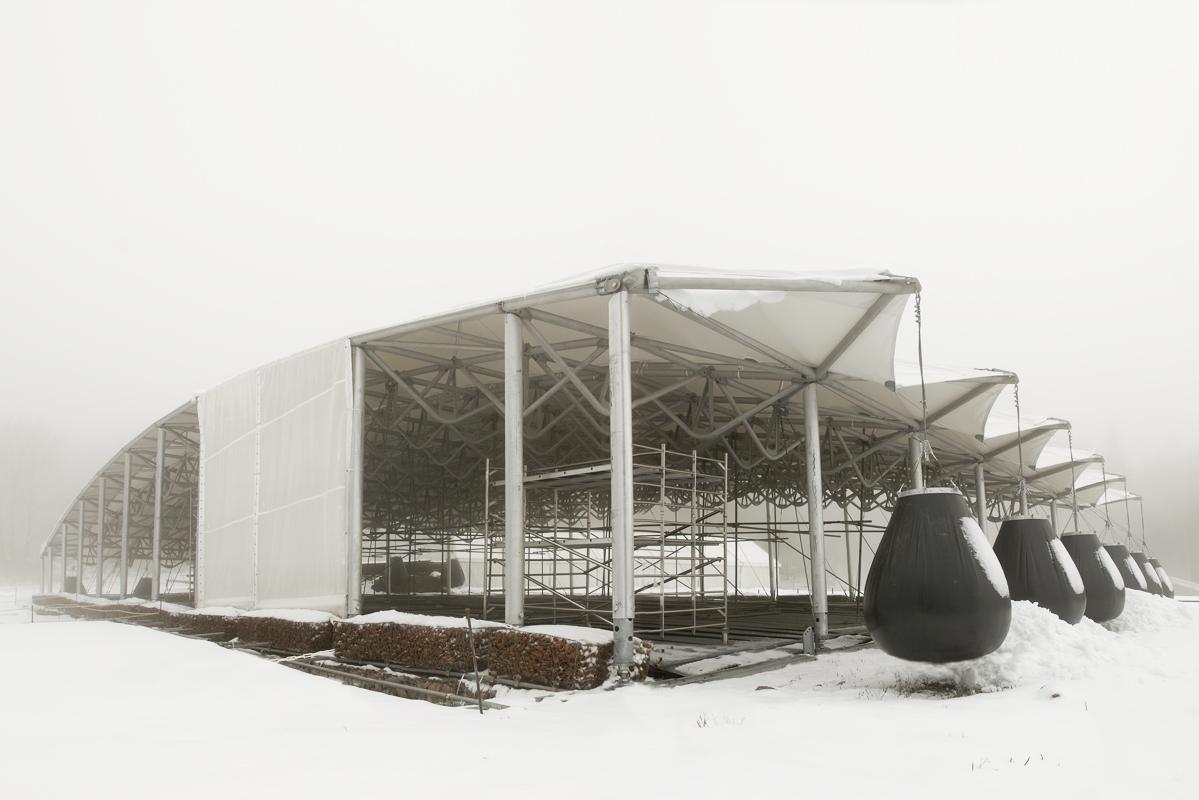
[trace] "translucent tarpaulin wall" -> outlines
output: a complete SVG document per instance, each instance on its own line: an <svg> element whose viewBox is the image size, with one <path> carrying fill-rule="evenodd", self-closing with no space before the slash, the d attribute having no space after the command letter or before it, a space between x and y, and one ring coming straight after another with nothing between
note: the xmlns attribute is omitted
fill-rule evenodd
<svg viewBox="0 0 1199 800"><path fill-rule="evenodd" d="M351 402L349 339L301 353L242 375L200 396L198 409L201 436L197 606L233 606L243 608L309 608L344 614L347 594L347 472Z"/></svg>

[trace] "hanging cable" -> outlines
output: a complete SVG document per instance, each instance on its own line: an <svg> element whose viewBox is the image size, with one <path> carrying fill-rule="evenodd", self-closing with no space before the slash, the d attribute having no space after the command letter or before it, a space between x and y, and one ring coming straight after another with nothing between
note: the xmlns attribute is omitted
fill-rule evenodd
<svg viewBox="0 0 1199 800"><path fill-rule="evenodd" d="M1131 524L1130 506L1131 496L1128 487L1127 478L1123 478L1123 488L1124 496L1123 500L1125 509L1127 537L1130 542L1133 541L1133 530ZM1144 549L1143 535L1142 537L1142 549Z"/></svg>
<svg viewBox="0 0 1199 800"><path fill-rule="evenodd" d="M917 326L917 338L918 364L921 388L922 432L927 429L927 402L923 355L922 336L922 315L921 294L918 290L915 296L915 319Z"/></svg>
<svg viewBox="0 0 1199 800"><path fill-rule="evenodd" d="M922 320L922 299L921 292L916 291L914 309L917 328L917 344L918 364L921 393L921 425L918 440L918 456L921 465L932 455L926 433L928 425L928 408L923 353Z"/></svg>
<svg viewBox="0 0 1199 800"><path fill-rule="evenodd" d="M1145 535L1145 530L1143 504L1143 497L1138 499L1138 503L1140 520L1142 537L1142 545L1146 552L1148 551Z"/></svg>
<svg viewBox="0 0 1199 800"><path fill-rule="evenodd" d="M1023 443L1019 384L1018 380L1013 386L1017 425L1017 444L1019 467L1017 488L1021 515L1028 515L1027 490L1024 473L1025 467L1023 452Z"/></svg>
<svg viewBox="0 0 1199 800"><path fill-rule="evenodd" d="M1103 486L1103 494L1102 498L1104 502L1105 534L1109 532L1111 528L1110 509L1110 504L1107 500L1108 489L1106 471L1106 464L1105 460L1100 460L1101 465Z"/></svg>

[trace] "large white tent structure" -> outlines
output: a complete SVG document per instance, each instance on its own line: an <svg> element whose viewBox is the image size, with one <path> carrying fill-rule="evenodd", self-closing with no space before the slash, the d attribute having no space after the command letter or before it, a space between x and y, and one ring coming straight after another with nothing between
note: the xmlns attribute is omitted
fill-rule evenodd
<svg viewBox="0 0 1199 800"><path fill-rule="evenodd" d="M140 581L151 599L169 595L201 607L312 608L349 616L366 608L475 609L513 624L559 619L614 627L619 662L632 635L798 633L801 619L827 634L830 596L852 617L873 536L902 489L929 481L952 482L973 498L980 524L1012 512L1022 497L1047 511L1062 503L1094 504L1107 489L1080 483L1097 455L1046 458L1050 440L1070 424L1051 418L1025 426L992 412L998 397L1018 379L1007 371L895 367L896 335L916 279L883 273L744 273L626 264L511 298L340 339L245 373L203 394L149 426L99 470L65 512L44 546L45 582L51 589L127 596ZM747 587L740 561L750 548L766 555L768 575L759 587ZM790 599L779 565L798 558L804 578Z"/></svg>

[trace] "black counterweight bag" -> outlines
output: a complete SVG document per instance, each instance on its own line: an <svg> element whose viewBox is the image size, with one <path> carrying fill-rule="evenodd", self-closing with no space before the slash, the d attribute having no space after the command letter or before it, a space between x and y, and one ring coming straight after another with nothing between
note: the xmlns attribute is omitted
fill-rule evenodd
<svg viewBox="0 0 1199 800"><path fill-rule="evenodd" d="M1127 589L1131 589L1148 592L1148 586L1143 572L1132 558L1126 546L1122 545L1105 545L1104 547L1115 564Z"/></svg>
<svg viewBox="0 0 1199 800"><path fill-rule="evenodd" d="M1149 564L1157 571L1164 594L1167 598L1174 598L1175 594L1172 582L1158 559L1152 557L1148 559Z"/></svg>
<svg viewBox="0 0 1199 800"><path fill-rule="evenodd" d="M1097 535L1093 533L1072 533L1061 536L1061 541L1078 569L1086 591L1085 616L1096 622L1104 622L1118 617L1123 611L1125 599L1125 583L1114 561L1102 545Z"/></svg>
<svg viewBox="0 0 1199 800"><path fill-rule="evenodd" d="M1042 606L1070 624L1075 624L1082 619L1088 601L1086 591L1076 566L1058 540L1048 519L1028 517L1013 517L1002 522L993 550L1004 570L1012 600L1028 600Z"/></svg>
<svg viewBox="0 0 1199 800"><path fill-rule="evenodd" d="M962 495L953 489L925 489L902 493L869 570L865 591L865 622L875 641L883 651L902 659L939 663L966 660L986 655L1001 645L1010 627L1011 605L1002 569Z"/></svg>
<svg viewBox="0 0 1199 800"><path fill-rule="evenodd" d="M1138 551L1131 553L1132 558L1141 569L1145 577L1149 592L1156 595L1165 596L1165 591L1160 578L1156 570L1149 562L1147 555L1142 552Z"/></svg>

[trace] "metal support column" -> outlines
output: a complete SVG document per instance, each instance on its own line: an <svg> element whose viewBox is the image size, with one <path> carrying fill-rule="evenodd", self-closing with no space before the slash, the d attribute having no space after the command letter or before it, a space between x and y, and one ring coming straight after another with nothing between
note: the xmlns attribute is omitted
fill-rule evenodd
<svg viewBox="0 0 1199 800"><path fill-rule="evenodd" d="M918 434L911 434L908 442L909 448L908 455L911 490L919 490L924 488L922 440Z"/></svg>
<svg viewBox="0 0 1199 800"><path fill-rule="evenodd" d="M162 503L165 439L165 429L157 428L154 483L154 510L152 534L151 577L151 591L150 600L155 601L159 600L160 594L160 582L161 562L160 555L162 512Z"/></svg>
<svg viewBox="0 0 1199 800"><path fill-rule="evenodd" d="M804 411L809 531L812 562L811 602L816 634L818 641L828 636L827 600L824 546L823 493L817 394L817 384L809 383L804 390Z"/></svg>
<svg viewBox="0 0 1199 800"><path fill-rule="evenodd" d="M66 592L67 558L67 527L65 521L60 528L60 547L61 563L62 581L60 584L60 591Z"/></svg>
<svg viewBox="0 0 1199 800"><path fill-rule="evenodd" d="M132 462L132 454L127 450L124 454L122 502L121 512L119 597L124 600L128 595L128 541Z"/></svg>
<svg viewBox="0 0 1199 800"><path fill-rule="evenodd" d="M1079 532L1078 523L1079 510L1077 500L1077 482L1076 463L1073 459L1072 446L1071 444L1071 523L1072 531L1076 533Z"/></svg>
<svg viewBox="0 0 1199 800"><path fill-rule="evenodd" d="M985 531L986 513L987 504L985 471L983 462L980 461L975 464L975 514L977 522L980 528Z"/></svg>
<svg viewBox="0 0 1199 800"><path fill-rule="evenodd" d="M346 613L350 616L361 613L361 553L363 522L363 476L364 462L366 357L361 348L353 347L352 352L352 395L350 457L347 489L349 493L347 531L348 543L348 563ZM390 563L386 568L390 571Z"/></svg>
<svg viewBox="0 0 1199 800"><path fill-rule="evenodd" d="M76 550L77 562L75 589L76 596L80 595L83 590L83 564L84 560L83 551L84 527L85 520L84 515L84 503L82 499L78 502L77 511L77 546Z"/></svg>
<svg viewBox="0 0 1199 800"><path fill-rule="evenodd" d="M611 537L612 612L614 633L614 662L620 676L627 675L633 660L632 642L635 611L633 542L634 534L631 358L631 340L629 324L629 292L624 288L610 297L608 310L610 418L611 499L610 519Z"/></svg>
<svg viewBox="0 0 1199 800"><path fill-rule="evenodd" d="M98 503L96 521L96 588L95 593L98 597L103 594L104 521L106 504L106 478L102 476L98 479Z"/></svg>
<svg viewBox="0 0 1199 800"><path fill-rule="evenodd" d="M1057 503L1056 499L1051 499L1049 505L1049 518L1051 525L1051 527L1055 535L1058 533L1057 512Z"/></svg>
<svg viewBox="0 0 1199 800"><path fill-rule="evenodd" d="M506 314L504 326L505 338L504 378L505 468L504 484L505 490L504 584L505 622L510 625L524 625L524 556L524 540L525 514L523 448L524 370L523 335L520 318L514 314Z"/></svg>

